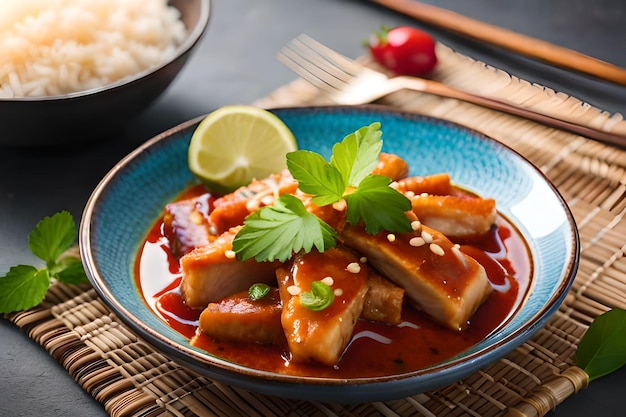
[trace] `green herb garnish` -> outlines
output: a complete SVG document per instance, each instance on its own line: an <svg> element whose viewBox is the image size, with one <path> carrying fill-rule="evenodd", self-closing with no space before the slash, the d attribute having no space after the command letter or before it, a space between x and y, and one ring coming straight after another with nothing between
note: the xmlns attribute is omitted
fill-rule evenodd
<svg viewBox="0 0 626 417"><path fill-rule="evenodd" d="M333 289L322 281L313 281L311 284L311 290L309 291L300 293L299 298L300 304L306 308L315 311L320 311L330 306L334 299L334 293Z"/></svg>
<svg viewBox="0 0 626 417"><path fill-rule="evenodd" d="M266 296L269 292L270 290L270 286L264 283L254 283L249 289L248 294L249 298L253 301L257 301L261 299Z"/></svg>
<svg viewBox="0 0 626 417"><path fill-rule="evenodd" d="M589 376L589 382L594 380L610 373L626 365L626 310L615 308L602 314L595 319L586 332L580 341L575 356L576 365L584 370Z"/></svg>
<svg viewBox="0 0 626 417"><path fill-rule="evenodd" d="M75 243L77 236L77 229L73 218L69 212L62 211L40 221L30 233L28 237L29 248L33 254L45 262L46 266L42 268L28 265L19 265L11 267L7 274L0 278L0 313L7 313L29 309L41 303L53 279L70 284L84 283L88 281L80 259L75 256L61 256Z"/></svg>
<svg viewBox="0 0 626 417"><path fill-rule="evenodd" d="M308 253L314 246L321 252L336 245L336 232L330 226L314 215L308 212L301 201L293 195L285 194L278 199L273 206L266 206L250 214L244 221L244 226L238 233L233 241L233 249L241 261L254 257L258 261L272 261L277 260L283 262L290 258L294 252L302 250Z"/></svg>
<svg viewBox="0 0 626 417"><path fill-rule="evenodd" d="M287 153L287 167L294 178L298 181L300 190L313 196L312 202L320 206L346 201L346 220L353 225L362 221L368 233L375 234L382 230L393 232L405 232L411 230L410 222L404 213L411 209L411 203L403 194L390 187L391 179L371 173L378 163L382 145L380 123L376 122L355 131L333 146L330 162L326 161L319 153L303 150ZM233 240L233 249L240 261L254 257L257 261L275 260L284 261L303 249L306 254L314 247L321 252L336 246L337 233L327 224L307 211L302 202L293 195L282 195L273 206L266 206L254 212L247 217L242 228Z"/></svg>

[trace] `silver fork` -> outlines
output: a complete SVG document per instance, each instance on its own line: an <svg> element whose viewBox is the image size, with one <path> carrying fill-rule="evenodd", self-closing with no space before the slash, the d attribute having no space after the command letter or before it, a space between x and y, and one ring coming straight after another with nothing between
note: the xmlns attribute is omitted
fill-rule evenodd
<svg viewBox="0 0 626 417"><path fill-rule="evenodd" d="M370 103L393 92L405 89L456 99L538 122L548 126L561 129L617 146L626 147L626 136L609 132L555 117L506 101L462 91L436 81L416 77L400 76L392 77L367 67L334 51L308 36L303 34L290 41L277 55L277 59L286 65L302 78L314 85L337 104L354 105Z"/></svg>

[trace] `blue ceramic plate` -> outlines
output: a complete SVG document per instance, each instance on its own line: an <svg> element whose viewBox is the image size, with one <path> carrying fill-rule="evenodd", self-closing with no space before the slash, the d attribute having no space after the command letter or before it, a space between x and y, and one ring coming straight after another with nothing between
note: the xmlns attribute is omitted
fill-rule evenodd
<svg viewBox="0 0 626 417"><path fill-rule="evenodd" d="M399 398L434 389L458 380L497 360L530 338L557 309L566 295L577 269L579 249L578 235L574 220L562 197L539 170L514 151L498 142L474 131L441 120L369 106L278 109L273 111L293 130L301 149L313 149L329 157L331 145L346 134L374 121L382 122L384 151L399 154L408 161L412 175L449 172L454 182L473 192L496 199L498 210L516 226L528 243L533 259L532 289L518 312L505 325L465 352L444 362L413 373L374 378L344 379L295 377L260 371L240 366L211 355L195 347L154 314L143 300L133 278L133 266L138 250L151 226L162 213L163 207L195 179L187 168L187 147L199 119L187 122L152 139L126 157L110 171L94 191L85 209L80 229L80 249L87 272L93 285L103 299L129 327L169 356L214 379L260 393L302 399L347 402L366 402Z"/></svg>

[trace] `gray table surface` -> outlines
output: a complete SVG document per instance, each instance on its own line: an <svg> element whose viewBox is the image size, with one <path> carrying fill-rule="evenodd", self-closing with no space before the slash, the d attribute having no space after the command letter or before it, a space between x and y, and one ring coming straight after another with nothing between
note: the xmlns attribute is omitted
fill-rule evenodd
<svg viewBox="0 0 626 417"><path fill-rule="evenodd" d="M55 151L0 149L0 274L4 274L13 264L34 262L28 251L26 236L39 219L66 208L78 219L93 188L114 164L139 144L166 129L227 104L253 102L296 77L275 59L275 54L287 41L301 33L306 33L346 55L355 57L364 53L360 42L381 25L420 24L408 18L365 1L351 0L213 0L210 27L197 52L177 79L160 99L111 141ZM438 5L478 19L575 49L626 68L626 4L621 0L516 0L438 0ZM63 368L8 320L0 320L0 416L106 416L102 406L79 387ZM626 114L626 88L567 72L439 31L428 29L441 40L459 51L511 72L520 77L578 97L605 110ZM559 406L552 416L625 416L622 402L626 386L626 368L596 382Z"/></svg>

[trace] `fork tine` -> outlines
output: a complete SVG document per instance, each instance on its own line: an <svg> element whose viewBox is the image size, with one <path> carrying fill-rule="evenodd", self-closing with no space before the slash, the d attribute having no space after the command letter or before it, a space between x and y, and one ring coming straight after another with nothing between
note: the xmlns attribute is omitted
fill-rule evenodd
<svg viewBox="0 0 626 417"><path fill-rule="evenodd" d="M282 62L303 78L319 88L327 92L332 92L343 89L361 68L361 65L326 47L320 43L305 35L300 35L283 47L277 56L277 59Z"/></svg>
<svg viewBox="0 0 626 417"><path fill-rule="evenodd" d="M307 35L303 34L296 39L300 41L302 45L306 45L310 50L316 52L319 56L323 57L328 61L334 63L336 67L353 76L359 73L363 66L355 61L335 51L319 42Z"/></svg>

